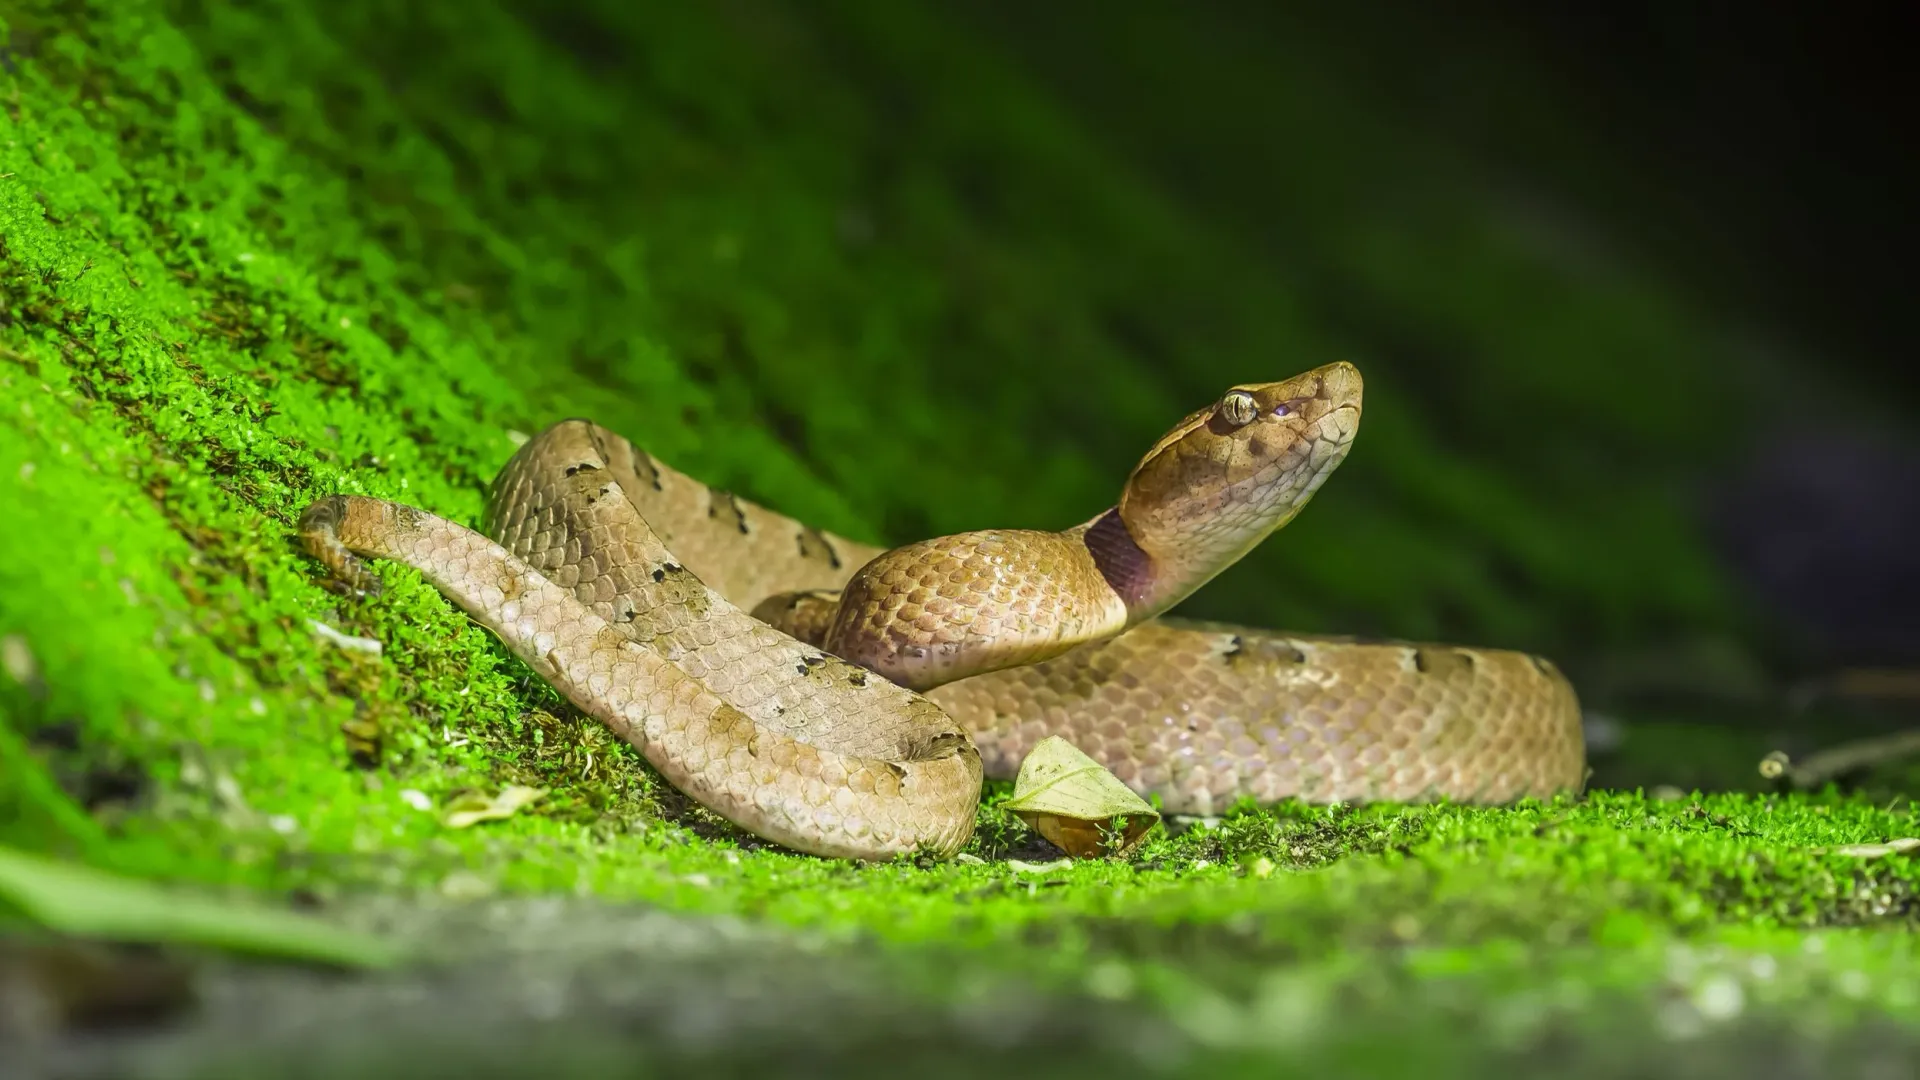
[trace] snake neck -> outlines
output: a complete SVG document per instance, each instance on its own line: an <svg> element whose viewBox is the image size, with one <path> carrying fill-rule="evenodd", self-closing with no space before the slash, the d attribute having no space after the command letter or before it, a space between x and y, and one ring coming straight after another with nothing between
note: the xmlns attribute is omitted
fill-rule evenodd
<svg viewBox="0 0 1920 1080"><path fill-rule="evenodd" d="M1170 572L1165 560L1157 560L1136 541L1116 508L1112 508L1075 529L1104 580L1126 606L1128 627L1150 619L1169 609L1204 583L1204 578L1190 582L1182 580L1183 575Z"/></svg>
<svg viewBox="0 0 1920 1080"><path fill-rule="evenodd" d="M1223 530L1212 536L1202 529L1159 555L1139 542L1117 508L1112 508L1066 533L1077 534L1105 581L1126 606L1128 628L1158 617L1194 593L1260 543L1272 531L1295 515L1291 512L1269 528L1255 532Z"/></svg>

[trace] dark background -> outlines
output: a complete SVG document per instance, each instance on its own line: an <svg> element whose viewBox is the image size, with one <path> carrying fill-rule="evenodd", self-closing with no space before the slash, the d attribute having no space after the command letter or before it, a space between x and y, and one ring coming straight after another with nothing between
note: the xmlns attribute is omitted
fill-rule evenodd
<svg viewBox="0 0 1920 1080"><path fill-rule="evenodd" d="M1907 103L1920 88L1909 50L1918 19L1900 4L1847 6L1624 3L1591 6L1474 2L1438 8L1416 4L1274 5L1248 0L1180 4L1180 18L1207 27L1242 53L1222 56L1223 66L1259 66L1264 45L1304 40L1347 75L1346 91L1375 95L1412 125L1456 143L1492 174L1511 170L1537 182L1665 267L1684 270L1687 286L1737 318L1756 318L1798 338L1834 367L1856 373L1910 409L1920 398L1920 365L1907 363L1916 180L1920 182ZM1192 70L1186 86L1127 81L1127 63L1081 33L1089 8L1000 2L977 5L1008 43L1039 70L1119 125L1150 98L1173 97L1195 107L1184 114L1194 142L1211 141L1223 158L1161 161L1172 184L1234 170L1233 150L1261 137L1261 99L1209 95L1210 71Z"/></svg>
<svg viewBox="0 0 1920 1080"><path fill-rule="evenodd" d="M1292 6L1217 0L1181 7L1180 18L1217 48L1218 65L1152 70L1164 19L1137 15L1138 34L1092 36L1074 5L990 4L976 10L1010 48L1085 110L1170 186L1284 250L1286 175L1312 147L1287 146L1265 119L1269 102L1260 77L1281 78L1289 49L1305 49L1334 73L1343 94L1370 95L1415 138L1445 140L1490 185L1545 203L1612 250L1659 269L1672 286L1751 343L1753 365L1724 367L1727 398L1698 402L1701 410L1753 409L1743 446L1699 478L1694 507L1718 552L1777 636L1771 663L1797 676L1853 665L1910 665L1920 654L1920 461L1912 437L1920 367L1909 360L1917 166L1905 101L1920 99L1909 52L1915 17L1899 7L1626 3L1594 6L1513 4ZM1661 394L1662 387L1622 385L1622 396Z"/></svg>

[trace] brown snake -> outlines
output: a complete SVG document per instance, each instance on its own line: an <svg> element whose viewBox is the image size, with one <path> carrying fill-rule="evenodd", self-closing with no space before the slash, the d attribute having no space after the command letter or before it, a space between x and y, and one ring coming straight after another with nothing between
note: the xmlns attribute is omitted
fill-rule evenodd
<svg viewBox="0 0 1920 1080"><path fill-rule="evenodd" d="M578 706L630 742L680 791L753 833L802 852L876 860L915 849L951 855L970 838L983 775L1010 778L1035 742L1058 733L1172 814L1212 814L1241 799L1500 801L1578 790L1586 774L1580 712L1571 684L1545 659L1507 651L1295 635L1158 617L1293 518L1345 456L1359 426L1362 380L1351 364L1333 364L1281 382L1236 387L1168 432L1131 473L1116 507L1063 532L989 529L882 550L819 531L673 472L618 436L586 421L563 421L522 446L494 482L483 535L414 508L362 496L332 496L310 505L299 523L304 542L341 579L374 593L379 583L355 554L409 563Z"/></svg>

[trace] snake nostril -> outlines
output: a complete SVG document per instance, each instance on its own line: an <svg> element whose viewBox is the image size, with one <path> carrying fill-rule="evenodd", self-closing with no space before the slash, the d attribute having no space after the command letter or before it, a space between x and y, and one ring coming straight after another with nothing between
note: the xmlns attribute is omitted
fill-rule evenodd
<svg viewBox="0 0 1920 1080"><path fill-rule="evenodd" d="M1305 414L1308 410L1308 405L1316 399L1312 397L1299 397L1279 403L1272 410L1271 415L1277 418L1283 418Z"/></svg>

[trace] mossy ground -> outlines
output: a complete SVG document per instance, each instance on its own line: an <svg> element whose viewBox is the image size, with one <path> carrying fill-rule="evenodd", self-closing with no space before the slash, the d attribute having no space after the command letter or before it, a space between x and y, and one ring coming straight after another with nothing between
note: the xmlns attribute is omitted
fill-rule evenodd
<svg viewBox="0 0 1920 1080"><path fill-rule="evenodd" d="M0 4L0 634L9 649L0 679L0 839L141 876L338 902L371 888L446 899L547 890L751 918L895 958L940 994L1008 974L1089 999L1143 1001L1197 1044L1250 1063L1272 1052L1300 1067L1467 1067L1489 1055L1619 1051L1623 1029L1677 1045L1728 1025L1760 1023L1843 1054L1851 1033L1920 1018L1911 863L1820 850L1920 833L1905 799L1747 792L1651 799L1629 788L1520 808L1276 808L1152 841L1129 862L1033 871L1008 860L1034 841L987 802L970 864L859 866L769 851L687 805L408 572L389 569L379 601L342 600L288 541L293 518L316 495L364 491L471 521L514 433L589 414L692 473L856 537L895 541L992 523L1057 527L1105 505L1132 458L1172 419L1233 381L1279 376L1356 351L1371 380L1364 446L1307 515L1198 602L1199 613L1289 627L1457 636L1575 656L1686 626L1724 633L1742 621L1672 496L1732 421L1681 411L1709 380L1715 339L1645 276L1558 259L1475 198L1467 180L1362 111L1301 114L1340 131L1303 164L1291 265L1274 264L1147 182L959 21L913 6L671 5L642 17L619 5L411 4L64 3ZM548 787L548 798L511 820L454 832L417 806L511 783ZM1419 198L1382 206L1342 194L1341 176L1426 168ZM1454 341L1444 363L1364 358L1392 336ZM1687 762L1653 754L1615 780L1693 782ZM1607 390L1638 371L1671 391L1626 408ZM329 645L314 621L383 642L380 658Z"/></svg>

